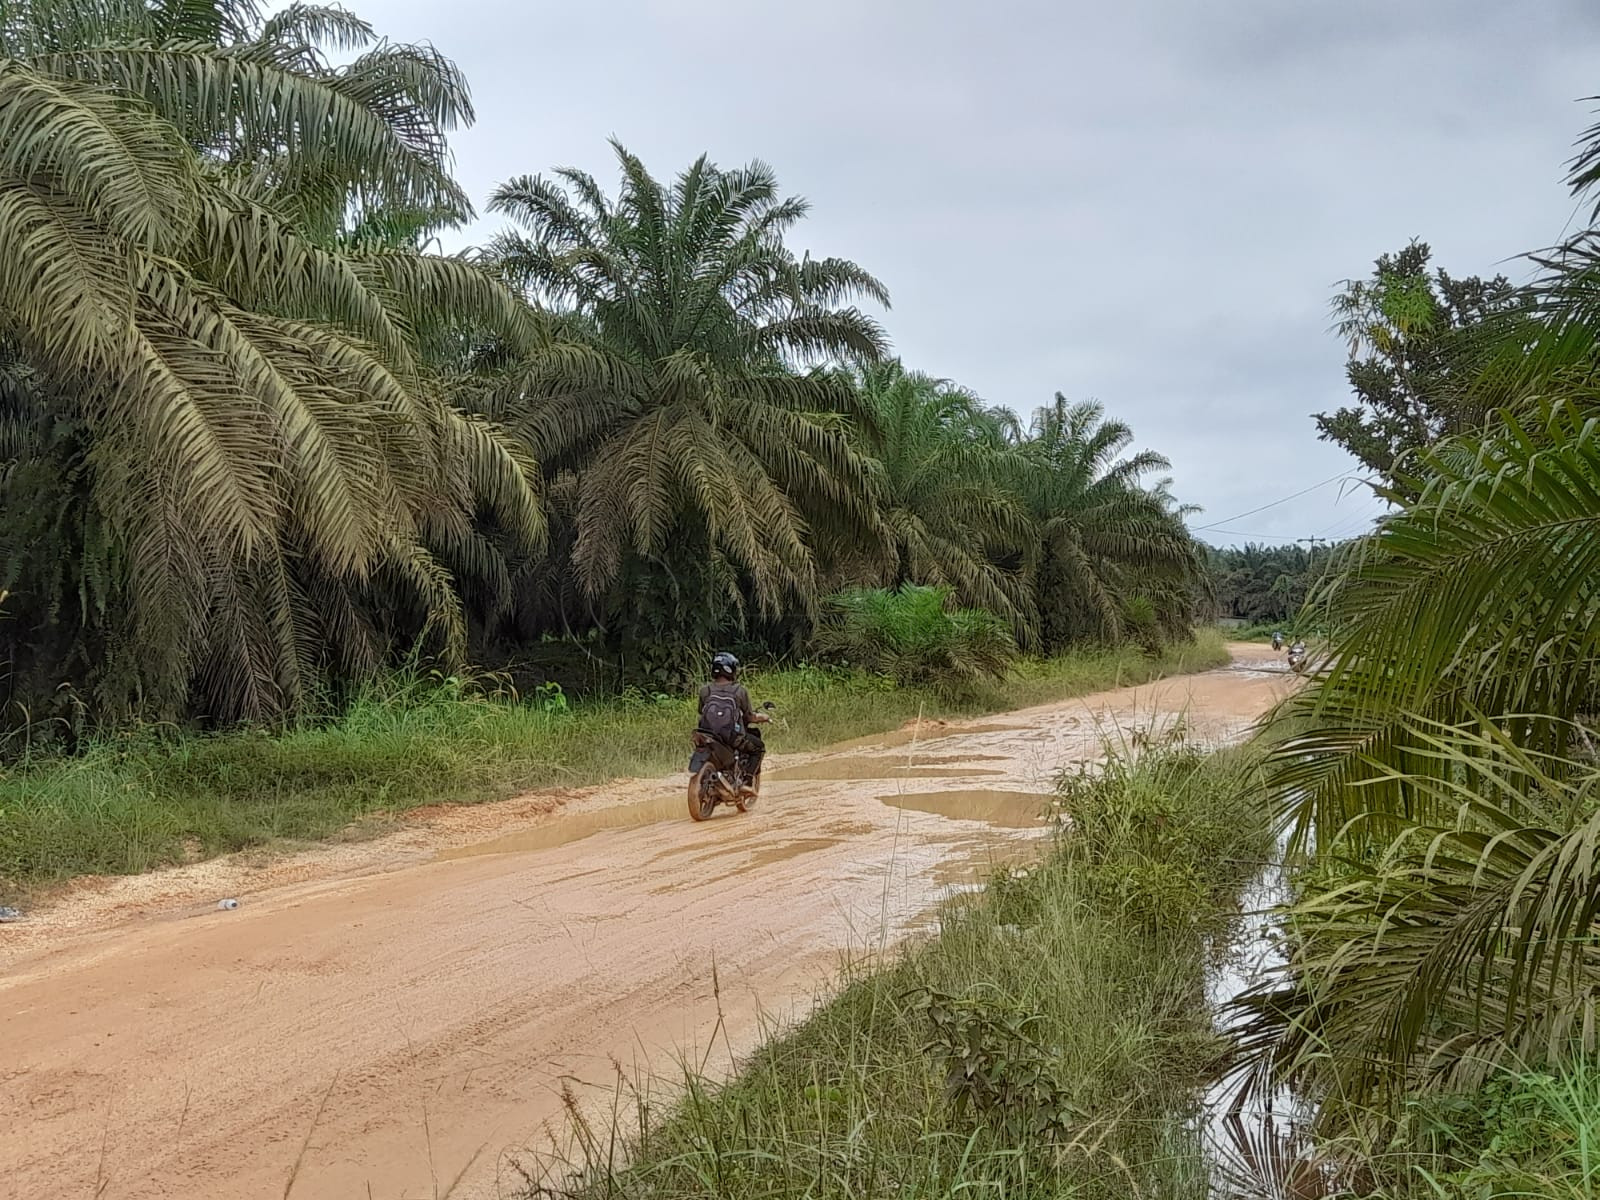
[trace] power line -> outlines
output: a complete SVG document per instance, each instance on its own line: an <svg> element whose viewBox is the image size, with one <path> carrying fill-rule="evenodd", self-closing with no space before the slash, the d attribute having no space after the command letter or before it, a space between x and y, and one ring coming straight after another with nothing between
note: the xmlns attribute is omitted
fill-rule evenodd
<svg viewBox="0 0 1600 1200"><path fill-rule="evenodd" d="M1381 496L1369 495L1365 504L1354 513L1335 518L1328 526L1318 532L1317 536L1327 536L1337 531L1342 535L1347 528L1358 527L1363 523L1375 520L1389 504Z"/></svg>
<svg viewBox="0 0 1600 1200"><path fill-rule="evenodd" d="M1346 469L1327 479L1271 502L1220 520L1214 524L1192 528L1191 532L1217 531L1230 532L1219 528L1232 522L1267 510L1309 493L1339 480L1353 477L1353 473Z"/></svg>
<svg viewBox="0 0 1600 1200"><path fill-rule="evenodd" d="M1333 541L1340 541L1363 532L1376 523L1383 515L1382 510L1371 510L1357 515L1353 518L1338 523L1336 527L1325 531L1318 535Z"/></svg>
<svg viewBox="0 0 1600 1200"><path fill-rule="evenodd" d="M1255 541L1296 542L1306 539L1283 535L1268 535L1215 527L1207 527L1208 532L1224 534L1230 536L1246 538Z"/></svg>

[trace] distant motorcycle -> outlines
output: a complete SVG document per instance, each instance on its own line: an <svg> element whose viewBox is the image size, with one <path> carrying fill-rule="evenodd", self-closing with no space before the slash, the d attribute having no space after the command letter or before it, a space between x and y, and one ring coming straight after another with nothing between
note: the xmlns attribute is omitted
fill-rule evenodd
<svg viewBox="0 0 1600 1200"><path fill-rule="evenodd" d="M1271 644L1274 651L1279 651L1283 648L1284 638L1282 632L1274 632L1271 637Z"/></svg>
<svg viewBox="0 0 1600 1200"><path fill-rule="evenodd" d="M1288 654L1288 666L1297 674L1304 673L1307 668L1308 662L1307 648L1303 641L1297 641L1290 648Z"/></svg>
<svg viewBox="0 0 1600 1200"><path fill-rule="evenodd" d="M704 821L711 817L717 805L731 803L741 812L747 812L757 803L758 791L746 793L747 786L759 787L759 776L751 777L749 757L744 751L736 749L714 734L697 728L691 735L694 751L690 761L690 777L687 789L687 803L689 814L694 821ZM763 713L770 713L775 707L770 700L761 705Z"/></svg>

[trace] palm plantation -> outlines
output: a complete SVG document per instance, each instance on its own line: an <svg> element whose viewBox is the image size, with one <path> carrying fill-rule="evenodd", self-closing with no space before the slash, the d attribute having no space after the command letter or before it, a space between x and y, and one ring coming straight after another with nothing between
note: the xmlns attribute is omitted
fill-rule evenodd
<svg viewBox="0 0 1600 1200"><path fill-rule="evenodd" d="M533 641L599 637L614 651L689 661L704 642L734 637L784 650L803 649L830 590L882 583L949 585L953 602L994 611L1027 643L1119 634L1117 589L1131 563L1177 560L1129 551L1143 457L1112 467L1099 443L1060 463L965 394L886 363L887 335L863 306L888 307L885 286L848 259L794 254L784 241L808 210L762 163L725 171L703 158L665 184L618 144L616 195L580 170L510 179L489 200L511 224L480 253L448 258L420 249L472 210L448 169L447 134L473 119L464 79L430 47L392 44L346 10L297 3L268 15L251 0L151 4L141 0L22 0L0 22L0 500L11 723L36 709L80 726L151 716L255 721L302 714L408 656L446 666L513 663ZM1095 615L1061 624L1053 609L1066 602ZM1089 473L1062 490L1061 469Z"/></svg>
<svg viewBox="0 0 1600 1200"><path fill-rule="evenodd" d="M1092 402L1068 403L1059 392L1052 403L1037 410L1017 451L1025 467L1021 476L1023 501L1037 525L1040 545L1036 570L1036 600L1041 616L1041 637L1046 648L1059 648L1081 638L1118 638L1124 633L1128 601L1141 597L1162 625L1185 629L1191 616L1183 590L1198 571L1197 550L1163 484L1144 487L1143 478L1170 465L1163 456L1147 450L1120 458L1134 438L1129 426L1105 419L1102 407Z"/></svg>
<svg viewBox="0 0 1600 1200"><path fill-rule="evenodd" d="M1574 1079L1600 1047L1600 758L1594 725L1600 688L1600 407L1593 384L1600 334L1600 230L1535 257L1533 286L1466 280L1469 304L1435 296L1420 243L1335 300L1360 402L1318 425L1384 475L1390 516L1336 555L1252 547L1212 555L1225 595L1204 596L1206 563L1156 454L1095 402L984 397L893 357L886 285L854 260L795 251L808 209L763 162L725 169L702 157L666 177L614 142L615 185L574 168L510 177L487 200L501 232L459 256L426 249L476 214L450 169L448 136L474 119L465 79L431 46L391 43L342 7L233 0L12 0L0 9L0 650L3 762L153 727L302 729L337 720L364 686L456 696L486 677L559 689L562 656L601 665L582 678L594 690L676 689L715 643L762 662L818 662L879 687L966 689L1013 672L1018 657L1130 640L1152 652L1187 634L1200 603L1330 631L1319 671L1270 728L1271 787L1300 890L1286 917L1291 967L1242 1002L1249 1020L1239 1060L1264 1087L1288 1083L1315 1102L1330 1161L1362 1163L1360 1180L1396 1190L1419 1123L1508 1076ZM1600 129L1590 129L1571 168L1570 187L1588 205L1600 174Z"/></svg>
<svg viewBox="0 0 1600 1200"><path fill-rule="evenodd" d="M522 342L534 338L528 315L486 277L463 263L335 245L339 222L390 206L461 216L467 203L444 169L445 132L471 115L464 87L450 65L424 49L384 44L335 69L321 50L372 44L372 31L342 11L296 6L263 21L251 6L37 3L12 5L0 35L0 215L6 245L0 283L9 465L5 566L24 638L8 657L41 688L75 676L87 701L114 713L147 704L170 713L193 699L203 714L222 719L269 716L299 707L329 670L370 670L383 660L389 637L428 631L443 648L461 643L460 604L429 543L457 537L475 506L486 500L518 538L537 546L544 526L527 449L448 405L442 381L421 352L441 300Z"/></svg>
<svg viewBox="0 0 1600 1200"><path fill-rule="evenodd" d="M864 372L859 386L867 408L860 439L876 465L880 510L885 527L884 556L875 578L869 565L857 563L858 572L873 582L946 587L961 604L987 609L1010 622L1023 643L1054 650L1077 641L1120 638L1142 605L1169 631L1185 631L1192 615L1191 586L1199 571L1195 547L1162 481L1147 487L1144 478L1169 463L1149 450L1122 457L1134 437L1126 424L1105 420L1102 407L1091 402L1070 404L1059 394L1022 429L1012 413L987 407L969 392L890 363Z"/></svg>
<svg viewBox="0 0 1600 1200"><path fill-rule="evenodd" d="M847 571L853 566L858 581L896 585L908 582L950 588L960 604L989 610L1009 621L1019 634L1034 628L1037 619L1023 562L1034 534L1017 485L1017 458L1003 416L985 408L975 396L949 383L907 370L897 360L864 370L858 387L865 411L859 425L859 442L873 464L883 539L881 556L865 552L840 563Z"/></svg>
<svg viewBox="0 0 1600 1200"><path fill-rule="evenodd" d="M490 246L489 259L533 302L562 317L574 344L554 346L521 363L509 381L502 418L529 441L562 488L563 518L571 524L569 561L560 565L589 597L616 597L624 579L634 592L641 576L667 571L688 588L680 603L713 614L750 603L765 616L812 605L816 592L815 530L856 538L874 535L867 462L847 438L843 419L859 406L854 388L829 364L875 361L886 345L878 324L851 303L863 297L887 305L883 285L847 260L796 258L782 237L807 212L804 201L781 197L775 176L763 164L722 172L703 158L666 186L619 145L622 187L614 200L581 171L514 179L497 189L490 206L516 223Z"/></svg>

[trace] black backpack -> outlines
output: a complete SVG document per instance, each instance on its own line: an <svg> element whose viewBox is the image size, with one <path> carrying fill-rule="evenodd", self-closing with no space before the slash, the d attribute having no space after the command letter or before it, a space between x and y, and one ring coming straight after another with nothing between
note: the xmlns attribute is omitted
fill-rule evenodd
<svg viewBox="0 0 1600 1200"><path fill-rule="evenodd" d="M742 713L738 704L733 697L726 694L713 692L705 701L701 709L700 725L702 729L726 743L730 743L742 730Z"/></svg>

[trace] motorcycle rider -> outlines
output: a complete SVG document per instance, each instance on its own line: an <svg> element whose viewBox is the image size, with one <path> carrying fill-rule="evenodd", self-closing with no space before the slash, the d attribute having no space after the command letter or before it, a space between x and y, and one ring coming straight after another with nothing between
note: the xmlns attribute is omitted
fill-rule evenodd
<svg viewBox="0 0 1600 1200"><path fill-rule="evenodd" d="M1271 637L1271 644L1274 651L1282 650L1284 639L1283 635L1281 631L1274 631Z"/></svg>
<svg viewBox="0 0 1600 1200"><path fill-rule="evenodd" d="M756 795L759 788L759 775L765 751L764 742L755 727L770 720L769 714L753 710L747 689L737 682L739 661L729 652L717 652L712 658L710 668L711 680L699 688L699 729L723 740L734 750L743 754L749 765L749 780L741 790L741 795L748 797ZM727 725L727 720L715 720L714 713L737 712L737 725L732 729L715 727ZM708 705L713 715L708 717Z"/></svg>

